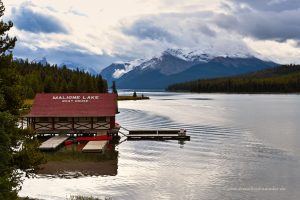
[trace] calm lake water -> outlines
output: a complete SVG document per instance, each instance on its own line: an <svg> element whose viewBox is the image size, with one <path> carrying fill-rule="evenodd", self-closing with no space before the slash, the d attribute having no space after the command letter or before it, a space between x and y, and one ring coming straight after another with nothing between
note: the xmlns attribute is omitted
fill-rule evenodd
<svg viewBox="0 0 300 200"><path fill-rule="evenodd" d="M238 95L216 94L189 94L158 92L144 92L144 95L150 96L151 100L139 101L127 101L119 102L119 113L116 120L123 126L129 129L140 128L185 128L191 137L191 141L182 142L174 141L124 141L116 147L118 154L116 174L80 176L76 178L68 177L39 176L25 179L20 195L43 199L64 199L72 195L92 196L101 198L108 197L115 199L230 199L279 199L299 200L300 194L300 95Z"/></svg>

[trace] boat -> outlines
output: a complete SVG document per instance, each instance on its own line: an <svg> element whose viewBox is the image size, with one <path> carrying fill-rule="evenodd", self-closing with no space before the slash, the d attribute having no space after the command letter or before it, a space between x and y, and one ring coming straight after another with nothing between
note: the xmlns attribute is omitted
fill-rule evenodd
<svg viewBox="0 0 300 200"><path fill-rule="evenodd" d="M95 141L108 140L112 140L112 136L103 135L101 136L85 137L78 137L77 136L76 141Z"/></svg>
<svg viewBox="0 0 300 200"><path fill-rule="evenodd" d="M65 141L64 142L64 146L66 146L70 145L74 143L74 140L67 140Z"/></svg>

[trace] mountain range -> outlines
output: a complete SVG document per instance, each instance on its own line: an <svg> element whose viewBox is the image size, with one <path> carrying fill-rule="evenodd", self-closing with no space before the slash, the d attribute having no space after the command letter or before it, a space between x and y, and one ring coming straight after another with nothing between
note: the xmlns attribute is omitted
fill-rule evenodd
<svg viewBox="0 0 300 200"><path fill-rule="evenodd" d="M127 89L164 89L170 85L176 83L189 81L193 80L223 77L238 75L278 66L279 65L271 61L262 60L252 55L240 53L230 54L226 54L218 52L214 52L207 50L199 50L167 49L157 56L147 59L137 59L127 62L115 62L105 68L100 72L103 78L107 80L108 84L111 85L112 81L116 81L118 88ZM98 70L68 61L64 61L58 66L60 67L65 66L70 69L74 70L79 69L94 75L100 74ZM46 66L48 62L44 56L43 58L32 61Z"/></svg>
<svg viewBox="0 0 300 200"><path fill-rule="evenodd" d="M200 50L189 51L180 49L168 49L158 56L148 59L139 59L128 62L117 62L110 65L101 71L101 75L110 83L115 80L118 88L137 89L163 89L170 85L175 83L189 81L199 79L204 79L237 75L256 71L277 66L279 65L271 61L265 61L248 54L235 54L207 53Z"/></svg>
<svg viewBox="0 0 300 200"><path fill-rule="evenodd" d="M85 66L82 65L77 63L73 63L72 61L64 61L58 66L60 67L65 66L70 69L73 70L77 70L78 67L79 70L83 70L83 71L91 74L92 75L96 75L100 73L98 71L93 68Z"/></svg>
<svg viewBox="0 0 300 200"><path fill-rule="evenodd" d="M77 63L71 62L73 61L66 61L68 60L64 61L60 64L57 66L61 67L65 66L70 69L72 70L76 70L78 69L82 71L83 69L83 71L91 74L92 75L96 75L100 73L96 70L90 67L87 67ZM30 62L38 63L44 66L47 66L45 65L50 64L47 59L46 57L41 57L43 58L38 58Z"/></svg>

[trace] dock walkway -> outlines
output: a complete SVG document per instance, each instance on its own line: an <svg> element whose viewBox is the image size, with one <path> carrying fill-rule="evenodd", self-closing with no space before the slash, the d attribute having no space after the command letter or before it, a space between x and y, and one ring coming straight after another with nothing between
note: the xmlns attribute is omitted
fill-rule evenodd
<svg viewBox="0 0 300 200"><path fill-rule="evenodd" d="M187 136L182 130L129 130L129 134L127 135L127 139L130 140L189 140L191 136Z"/></svg>
<svg viewBox="0 0 300 200"><path fill-rule="evenodd" d="M105 147L107 143L107 141L89 141L84 147L82 150L82 152L103 152Z"/></svg>
<svg viewBox="0 0 300 200"><path fill-rule="evenodd" d="M58 148L61 144L69 138L68 136L55 136L53 137L52 137L44 142L43 142L39 148L41 150L54 150Z"/></svg>

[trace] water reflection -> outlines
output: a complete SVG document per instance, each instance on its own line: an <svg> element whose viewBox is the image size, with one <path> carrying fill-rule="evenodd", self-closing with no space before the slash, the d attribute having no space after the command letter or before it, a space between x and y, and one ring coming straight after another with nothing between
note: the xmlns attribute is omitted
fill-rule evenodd
<svg viewBox="0 0 300 200"><path fill-rule="evenodd" d="M287 136L299 147L299 135L300 125L297 121L300 117L299 110L299 96L237 95L170 94L166 93L162 94L158 93L152 96L150 101L135 101L119 102L120 112L116 120L123 126L129 129L185 128L191 137L190 141L183 142L173 141L125 141L116 146L117 158L108 161L116 163L113 173L107 172L86 176L75 174L77 169L62 177L41 177L30 179L25 179L20 195L41 199L63 199L70 194L99 197L108 196L118 199L221 199L229 200L234 199L275 199L279 200L283 199L298 200L300 195L300 169L299 148L289 151L271 140L263 140L258 136L266 134L270 137L279 138L284 142L288 143ZM280 131L283 127L288 127L289 136ZM213 101L199 101L198 98L211 98ZM285 188L282 190L263 190L269 188ZM167 101L160 101L167 98L177 100ZM97 166L101 166L103 161L99 161ZM72 176L77 178L72 180Z"/></svg>
<svg viewBox="0 0 300 200"><path fill-rule="evenodd" d="M84 153L80 150L87 144L81 141L81 143L65 146L60 149L56 152L50 152L44 153L48 163L43 164L37 174L38 177L49 177L72 178L76 178L84 176L116 176L118 172L118 152L115 148L115 144L112 143L107 145L105 151L102 153Z"/></svg>

